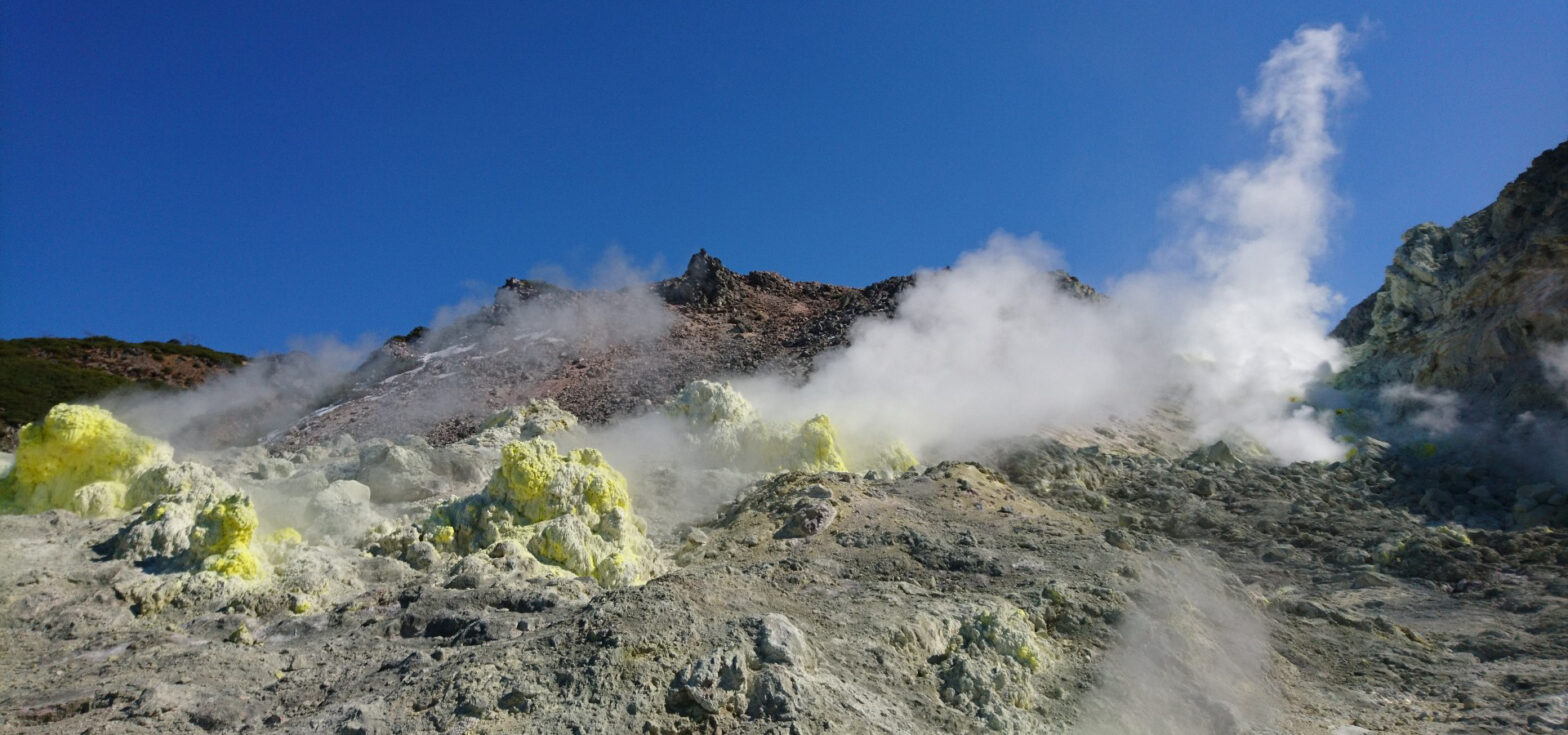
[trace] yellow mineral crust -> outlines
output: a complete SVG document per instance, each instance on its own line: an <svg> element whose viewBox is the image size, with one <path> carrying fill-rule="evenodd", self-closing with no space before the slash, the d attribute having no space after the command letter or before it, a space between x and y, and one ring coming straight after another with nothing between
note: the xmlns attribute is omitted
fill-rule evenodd
<svg viewBox="0 0 1568 735"><path fill-rule="evenodd" d="M8 475L0 479L0 510L16 513L35 513L57 508L71 510L87 516L114 516L127 510L127 487L142 470L171 461L172 450L165 442L138 435L101 407L61 404L51 409L44 419L27 425L21 430L14 465Z"/></svg>
<svg viewBox="0 0 1568 735"><path fill-rule="evenodd" d="M984 645L1016 661L1032 671L1040 670L1042 663L1042 653L1039 646L1039 640L1026 614L1018 608L1002 603L993 609L984 610L961 626L957 640L966 646Z"/></svg>
<svg viewBox="0 0 1568 735"><path fill-rule="evenodd" d="M897 441L878 452L874 465L900 473L916 468L920 464L917 458L902 441Z"/></svg>
<svg viewBox="0 0 1568 735"><path fill-rule="evenodd" d="M599 451L590 448L576 449L563 458L552 441L537 439L524 442L514 442L503 447L501 464L483 493L493 500L518 512L527 524L538 523L566 514L581 516L590 526L598 526L599 516L615 508L630 509L630 498L625 477L608 465Z"/></svg>
<svg viewBox="0 0 1568 735"><path fill-rule="evenodd" d="M820 414L800 424L764 422L754 407L728 383L699 380L689 384L665 406L666 414L685 423L689 432L688 437L715 465L737 470L766 472L789 471L823 472L856 469L888 469L901 473L920 464L908 448L898 441L885 447L845 446L828 416Z"/></svg>
<svg viewBox="0 0 1568 735"><path fill-rule="evenodd" d="M690 438L709 454L715 464L736 469L768 471L846 471L847 467L832 424L826 415L819 415L799 425L764 423L759 417L754 407L728 383L700 380L689 384L665 406L666 414L684 420L692 431Z"/></svg>
<svg viewBox="0 0 1568 735"><path fill-rule="evenodd" d="M795 459L800 462L804 469L812 471L846 471L847 467L839 447L837 434L829 418L824 415L818 415L800 425L798 442L787 442L786 446L793 444L799 448L800 453Z"/></svg>
<svg viewBox="0 0 1568 735"><path fill-rule="evenodd" d="M503 409L490 417L481 426L481 431L514 427L528 438L569 431L577 425L577 417L562 409L551 399L534 399L524 406Z"/></svg>
<svg viewBox="0 0 1568 735"><path fill-rule="evenodd" d="M633 513L626 478L608 464L596 449L578 449L562 456L554 443L542 437L510 443L502 448L501 463L483 492L438 506L418 528L419 539L449 553L468 554L484 551L503 541L515 542L547 567L596 580L609 588L643 583L653 574L656 554L645 534L646 526ZM397 550L391 533L376 541L383 549Z"/></svg>
<svg viewBox="0 0 1568 735"><path fill-rule="evenodd" d="M143 507L136 518L120 530L114 539L113 556L133 560L153 572L213 572L223 576L252 580L263 577L266 569L253 550L252 545L259 522L255 509L248 495L215 478L213 480L157 497Z"/></svg>

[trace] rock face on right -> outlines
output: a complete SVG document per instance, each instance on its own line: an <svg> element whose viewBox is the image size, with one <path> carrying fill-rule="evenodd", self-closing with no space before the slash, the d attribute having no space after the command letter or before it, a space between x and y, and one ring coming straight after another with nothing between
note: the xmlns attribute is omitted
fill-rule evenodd
<svg viewBox="0 0 1568 735"><path fill-rule="evenodd" d="M1568 341L1568 141L1539 155L1528 170L1504 188L1494 203L1446 228L1428 222L1406 231L1381 288L1354 308L1332 334L1350 346L1356 361L1344 377L1348 386L1365 387L1402 383L1451 390L1486 399L1502 411L1561 410L1562 405L1542 367L1540 352Z"/></svg>

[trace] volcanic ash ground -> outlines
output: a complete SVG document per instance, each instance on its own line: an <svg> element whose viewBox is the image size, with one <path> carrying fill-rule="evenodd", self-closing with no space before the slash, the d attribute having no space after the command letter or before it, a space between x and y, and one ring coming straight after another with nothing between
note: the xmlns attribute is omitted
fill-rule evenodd
<svg viewBox="0 0 1568 735"><path fill-rule="evenodd" d="M0 524L5 726L16 731L585 732L1530 732L1562 727L1568 712L1564 603L1568 537L1548 528L1503 532L1429 523L1400 498L1407 487L1453 481L1442 459L1369 440L1346 462L1278 465L1219 444L1177 452L1175 419L1007 442L975 462L918 466L907 450L861 451L876 466L855 466L829 418L770 424L725 383L692 384L659 413L712 468L684 466L678 476L732 487L727 503L694 521L648 522L669 507L645 495L679 486L670 467L621 472L586 440L574 417L545 400L498 413L470 438L437 448L419 439L333 442L275 456L253 447L185 458L93 407L62 405L26 431L4 482Z"/></svg>

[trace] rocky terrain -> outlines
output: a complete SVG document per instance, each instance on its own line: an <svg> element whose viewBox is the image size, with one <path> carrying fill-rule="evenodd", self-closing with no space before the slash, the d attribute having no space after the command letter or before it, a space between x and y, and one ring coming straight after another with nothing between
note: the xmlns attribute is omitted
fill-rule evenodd
<svg viewBox="0 0 1568 735"><path fill-rule="evenodd" d="M1537 357L1565 335L1551 301L1565 268L1560 201L1568 180L1563 145L1544 155L1490 207L1448 229L1419 226L1400 249L1386 285L1337 330L1360 362L1332 379L1352 400L1328 411L1348 450L1339 461L1282 464L1243 442L1197 442L1176 397L1146 415L995 441L963 458L922 457L836 430L828 415L794 423L765 416L719 378L770 369L804 377L821 354L854 338L853 321L896 315L904 278L857 290L732 272L700 252L679 279L614 293L570 292L514 279L487 308L448 326L395 340L268 444L181 453L93 408L59 408L25 431L0 489L0 727L12 732L1047 733L1541 733L1568 730L1568 484L1557 468L1377 407L1389 388L1446 389L1488 404L1489 417L1527 408L1542 442L1562 405ZM591 447L618 427L646 426L644 455ZM1049 285L1092 300L1095 293L1062 274Z"/></svg>
<svg viewBox="0 0 1568 735"><path fill-rule="evenodd" d="M6 724L24 732L182 732L277 729L304 732L816 732L1547 732L1566 724L1568 535L1547 528L1484 532L1439 523L1387 501L1427 478L1417 459L1367 454L1346 463L1279 467L1238 462L1221 446L1183 458L1113 453L1043 439L1001 450L987 464L951 463L903 474L785 473L750 486L713 518L669 535L662 547L672 569L641 586L605 590L589 579L530 577L505 553L434 557L416 564L376 555L343 558L312 591L247 591L225 598L178 597L156 609L141 590L148 575L128 561L102 558L100 546L121 524L63 512L5 517Z"/></svg>

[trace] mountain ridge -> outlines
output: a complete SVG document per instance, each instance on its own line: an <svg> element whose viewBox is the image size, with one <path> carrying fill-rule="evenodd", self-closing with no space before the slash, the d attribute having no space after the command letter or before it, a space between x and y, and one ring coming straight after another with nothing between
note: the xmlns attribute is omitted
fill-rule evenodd
<svg viewBox="0 0 1568 735"><path fill-rule="evenodd" d="M351 385L316 410L329 412L305 418L276 437L273 445L287 448L320 441L341 430L360 438L388 435L384 417L397 416L396 430L403 431L414 417L414 430L436 444L450 443L472 432L484 416L505 406L548 397L586 422L599 423L664 402L693 379L769 372L801 381L810 373L816 356L847 344L858 319L893 317L899 296L916 282L915 275L894 276L861 288L787 279L768 270L737 274L705 250L697 251L682 274L652 284L615 291L571 291L537 281L506 279L491 304L443 329L413 329L414 337L389 340L346 380ZM437 414L413 410L395 397L413 392L407 384L429 385L426 374L443 375L439 380L461 383L469 397L447 402ZM604 322L601 306L616 317L654 315L667 321L633 333ZM1052 286L1081 299L1101 299L1095 290L1064 271L1056 271ZM466 353L487 344L493 364L481 365Z"/></svg>

